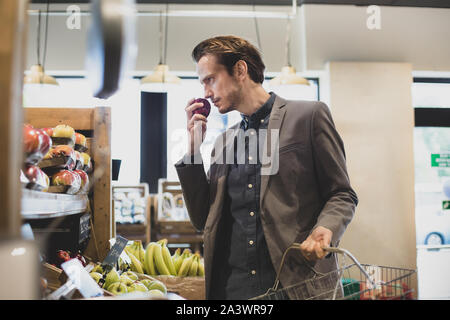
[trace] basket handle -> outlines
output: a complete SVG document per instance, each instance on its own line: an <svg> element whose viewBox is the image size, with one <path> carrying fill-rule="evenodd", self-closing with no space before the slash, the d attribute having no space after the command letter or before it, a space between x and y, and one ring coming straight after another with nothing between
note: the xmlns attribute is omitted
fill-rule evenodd
<svg viewBox="0 0 450 320"><path fill-rule="evenodd" d="M366 271L358 261L349 251L345 249L326 246L322 247L322 249L327 252L332 253L336 253L348 256L358 267L361 271L371 283L374 288L375 286L375 282ZM279 277L282 269L284 265L286 255L290 250L295 249L301 250L300 247L300 243L294 243L286 249L282 257L280 265L278 269L274 286L267 291L268 292L277 290L279 283ZM305 260L306 264L316 275L321 273L316 271L311 265L310 267L309 261L302 255L300 256Z"/></svg>
<svg viewBox="0 0 450 320"><path fill-rule="evenodd" d="M321 247L324 251L332 253L336 253L348 256L357 266L370 282L373 287L375 287L376 283L375 282L358 261L348 250L342 248L328 247Z"/></svg>

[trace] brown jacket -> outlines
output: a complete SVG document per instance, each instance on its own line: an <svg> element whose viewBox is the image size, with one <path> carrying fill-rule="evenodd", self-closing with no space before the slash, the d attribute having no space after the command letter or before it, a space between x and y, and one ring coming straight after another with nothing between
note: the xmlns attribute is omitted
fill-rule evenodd
<svg viewBox="0 0 450 320"><path fill-rule="evenodd" d="M279 129L279 160L278 173L271 175L261 175L260 206L261 221L274 269L278 270L284 252L293 242L302 243L316 226L324 226L333 232L332 246L337 246L347 226L353 217L358 200L354 191L351 187L346 168L344 145L335 128L329 109L324 103L315 101L287 101L277 96L271 111L268 130ZM184 197L191 221L195 228L204 232L204 251L206 298L209 296L212 272L220 272L219 266L213 265L213 259L216 236L223 207L226 190L226 181L228 166L217 160L216 151L220 155L226 153L226 146L221 150L212 150L216 160L211 162L210 169L206 175L203 165L176 166ZM280 275L280 281L283 287L298 284L312 275L310 269L306 268L300 253L291 251ZM314 269L320 272L328 272L336 269L336 258L332 257L315 262ZM239 123L227 130L224 135L234 136L239 127ZM227 139L228 144L234 139Z"/></svg>

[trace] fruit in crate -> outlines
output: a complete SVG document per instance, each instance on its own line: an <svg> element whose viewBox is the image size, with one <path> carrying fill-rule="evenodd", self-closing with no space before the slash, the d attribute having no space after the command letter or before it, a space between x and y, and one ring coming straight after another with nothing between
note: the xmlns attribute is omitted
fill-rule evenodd
<svg viewBox="0 0 450 320"><path fill-rule="evenodd" d="M154 290L150 290L147 292L151 295L150 296L157 298L164 298L165 296L165 294L159 290L153 289Z"/></svg>
<svg viewBox="0 0 450 320"><path fill-rule="evenodd" d="M120 275L122 276L126 276L130 278L130 279L134 281L138 280L138 277L136 273L132 271L129 270L124 272Z"/></svg>
<svg viewBox="0 0 450 320"><path fill-rule="evenodd" d="M198 98L194 100L194 103L203 103L203 106L198 108L193 111L193 114L201 114L207 117L209 116L211 108L209 101L203 98Z"/></svg>
<svg viewBox="0 0 450 320"><path fill-rule="evenodd" d="M52 141L49 135L45 131L35 128L29 124L25 124L23 128L23 138L25 158L25 164L37 164L42 159L52 146Z"/></svg>
<svg viewBox="0 0 450 320"><path fill-rule="evenodd" d="M25 167L22 172L23 172L25 179L23 182L26 183L26 188L34 190L42 191L46 192L48 190L49 186L49 179L48 177L38 166L34 165L25 165Z"/></svg>
<svg viewBox="0 0 450 320"><path fill-rule="evenodd" d="M115 295L119 295L124 294L128 292L127 287L124 283L118 282L114 282L116 283L113 283L106 289L110 292Z"/></svg>
<svg viewBox="0 0 450 320"><path fill-rule="evenodd" d="M40 161L39 166L46 172L50 175L54 174L54 173L60 169L67 169L71 170L75 167L76 161L76 156L73 148L67 145L56 145L50 149L44 157L42 161Z"/></svg>
<svg viewBox="0 0 450 320"><path fill-rule="evenodd" d="M78 174L79 178L80 176L81 185L79 191L79 193L88 193L89 187L89 177L87 173L85 171L81 170L74 170L73 173Z"/></svg>
<svg viewBox="0 0 450 320"><path fill-rule="evenodd" d="M96 264L92 270L91 272L97 272L103 274L104 271L101 265L102 264Z"/></svg>
<svg viewBox="0 0 450 320"><path fill-rule="evenodd" d="M70 194L76 194L79 190L81 186L81 179L79 175L75 174L68 170L61 170L52 176L51 185L54 186L59 186L66 187L59 190L49 189L50 191L55 192L59 191L60 192Z"/></svg>
<svg viewBox="0 0 450 320"><path fill-rule="evenodd" d="M130 279L127 275L122 274L120 277L119 281L123 283L128 287L128 286L132 286L131 285L135 280Z"/></svg>
<svg viewBox="0 0 450 320"><path fill-rule="evenodd" d="M74 146L75 142L75 131L71 126L64 124L60 124L53 128L53 133L52 138L53 144L57 145L61 145L59 144Z"/></svg>
<svg viewBox="0 0 450 320"><path fill-rule="evenodd" d="M101 278L103 277L101 273L97 272L90 271L92 272L89 273L90 275L96 282L98 284Z"/></svg>
<svg viewBox="0 0 450 320"><path fill-rule="evenodd" d="M35 153L39 151L39 147L41 143L40 139L41 139L39 134L35 128L32 125L28 124L24 124L23 129L23 130L24 152L27 154L31 154Z"/></svg>
<svg viewBox="0 0 450 320"><path fill-rule="evenodd" d="M125 247L125 251L131 260L131 264L130 267L132 271L139 273L144 273L144 269L143 265L140 260L136 257L134 252L128 247Z"/></svg>
<svg viewBox="0 0 450 320"><path fill-rule="evenodd" d="M114 268L110 271L108 272L105 279L104 288L108 289L110 285L116 282L120 282L120 276L116 269Z"/></svg>
<svg viewBox="0 0 450 320"><path fill-rule="evenodd" d="M83 255L79 252L77 253L75 253L71 254L71 258L75 258L79 260L83 266L84 268L87 264L87 262Z"/></svg>
<svg viewBox="0 0 450 320"><path fill-rule="evenodd" d="M59 269L61 266L61 264L71 259L69 252L68 252L64 250L58 250L56 253L56 265Z"/></svg>
<svg viewBox="0 0 450 320"><path fill-rule="evenodd" d="M73 169L73 170L77 170L82 169L84 165L84 161L82 157L80 152L76 150L74 150L75 156L75 165Z"/></svg>
<svg viewBox="0 0 450 320"><path fill-rule="evenodd" d="M54 128L50 127L44 127L46 128L42 128L40 129L44 131L51 137L53 137L53 132Z"/></svg>
<svg viewBox="0 0 450 320"><path fill-rule="evenodd" d="M81 152L81 155L83 159L83 170L88 173L90 173L92 170L92 164L90 155L84 152Z"/></svg>
<svg viewBox="0 0 450 320"><path fill-rule="evenodd" d="M148 290L146 286L138 281L134 281L130 286L127 286L128 293L129 292L138 291L143 292L147 292Z"/></svg>
<svg viewBox="0 0 450 320"><path fill-rule="evenodd" d="M75 132L75 150L82 152L86 151L87 149L87 145L86 138L84 135L77 132Z"/></svg>
<svg viewBox="0 0 450 320"><path fill-rule="evenodd" d="M142 283L148 287L146 288L150 291L151 290L158 290L165 294L167 294L167 288L164 284L164 283L158 280L154 280L144 279L146 280L141 280Z"/></svg>

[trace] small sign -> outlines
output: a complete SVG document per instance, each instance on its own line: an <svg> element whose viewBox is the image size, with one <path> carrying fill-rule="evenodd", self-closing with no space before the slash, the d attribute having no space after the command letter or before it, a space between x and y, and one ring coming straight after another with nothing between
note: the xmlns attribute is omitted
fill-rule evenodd
<svg viewBox="0 0 450 320"><path fill-rule="evenodd" d="M85 298L90 298L99 296L103 296L103 292L99 286L93 278L89 274L78 259L70 259L70 260L61 264L62 269L64 270L67 275L69 279L82 295Z"/></svg>
<svg viewBox="0 0 450 320"><path fill-rule="evenodd" d="M444 210L450 210L450 200L444 200L442 204L443 211Z"/></svg>
<svg viewBox="0 0 450 320"><path fill-rule="evenodd" d="M81 243L86 239L89 237L90 225L90 214L86 214L80 217L79 241L79 243Z"/></svg>
<svg viewBox="0 0 450 320"><path fill-rule="evenodd" d="M438 154L431 154L431 166L434 167L450 167L450 153L442 153Z"/></svg>
<svg viewBox="0 0 450 320"><path fill-rule="evenodd" d="M101 265L108 266L111 268L115 267L120 256L122 252L126 246L128 242L128 240L127 239L117 235L116 239L115 244L114 244L106 257Z"/></svg>

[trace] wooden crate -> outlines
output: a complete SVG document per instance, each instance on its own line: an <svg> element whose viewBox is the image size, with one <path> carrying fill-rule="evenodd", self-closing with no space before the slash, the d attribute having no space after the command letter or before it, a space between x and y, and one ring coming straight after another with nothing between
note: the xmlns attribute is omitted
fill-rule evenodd
<svg viewBox="0 0 450 320"><path fill-rule="evenodd" d="M107 107L83 108L51 108L29 107L23 109L24 113L23 121L32 125L37 128L54 127L60 124L66 124L74 128L75 131L80 132L86 136L88 149L86 152L90 155L94 166L94 170L90 177L90 184L92 188L90 191L90 196L93 225L92 235L87 248L84 254L98 261L102 261L106 256L109 251L109 240L113 235L111 202L111 176L112 172L111 145L111 109Z"/></svg>
<svg viewBox="0 0 450 320"><path fill-rule="evenodd" d="M165 179L160 179L159 182L158 194L152 195L153 218L152 241L156 241L163 238L167 238L169 244L189 244L193 249L202 252L203 238L203 233L196 230L193 226L190 220L184 221L161 220L159 213L161 209L161 205L160 201L163 193L168 192L174 195L182 194L181 186L179 182L169 181Z"/></svg>

